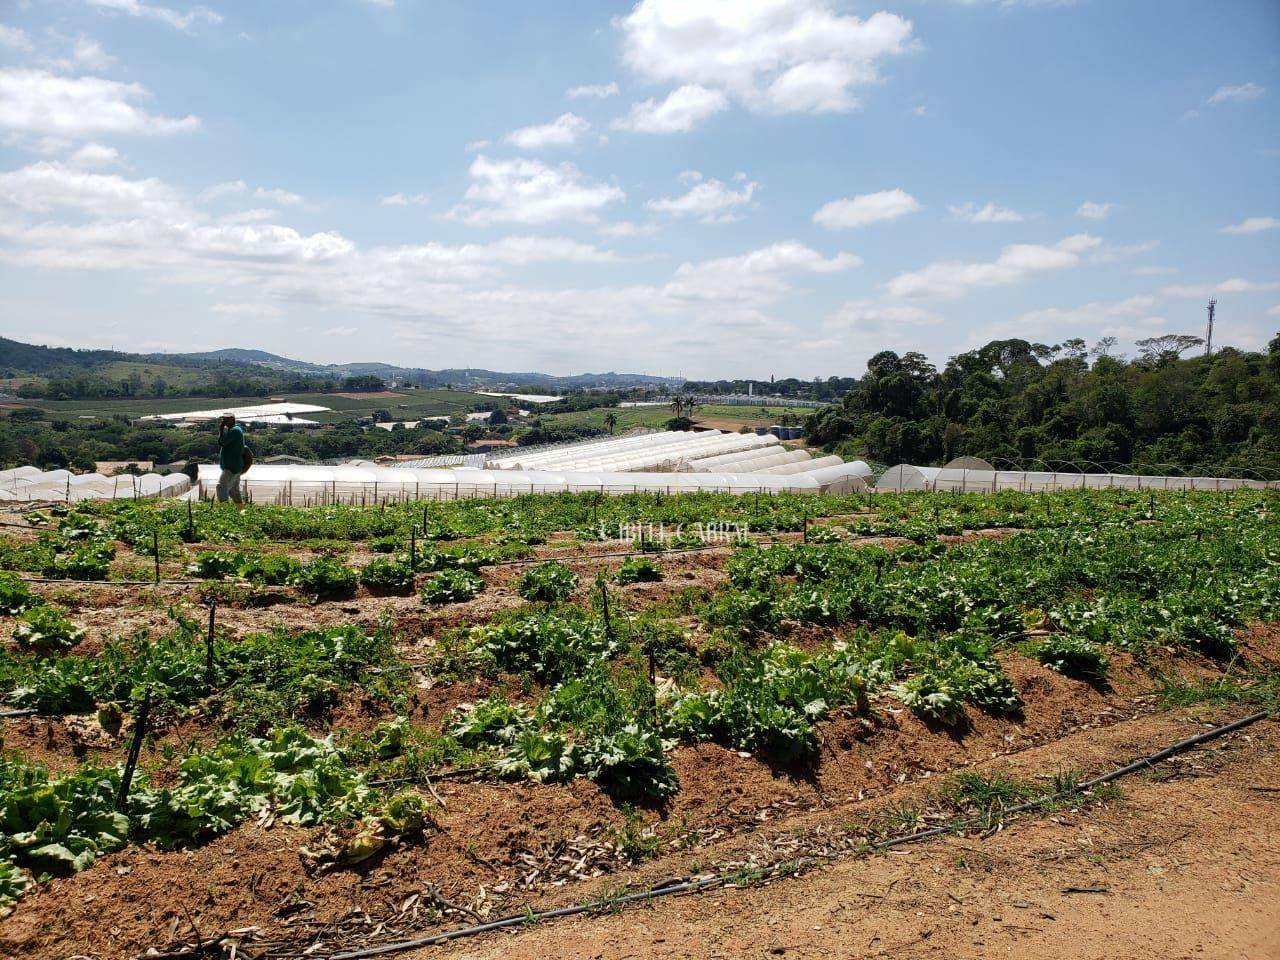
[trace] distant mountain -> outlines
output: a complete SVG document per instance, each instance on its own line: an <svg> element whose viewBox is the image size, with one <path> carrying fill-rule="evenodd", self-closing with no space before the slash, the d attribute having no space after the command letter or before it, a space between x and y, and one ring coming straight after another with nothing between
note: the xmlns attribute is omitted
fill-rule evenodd
<svg viewBox="0 0 1280 960"><path fill-rule="evenodd" d="M681 385L682 379L613 372L557 376L532 371L506 372L474 368L433 370L422 368L408 368L381 362L356 362L332 364L313 364L254 349L228 348L211 351L167 354L140 354L103 350L81 350L33 345L0 337L0 376L16 377L36 375L61 377L92 373L115 363L147 363L260 378L268 371L280 375L302 376L337 381L346 377L371 375L405 385L483 390L487 389L510 390L533 387L550 390L596 389L624 389L643 386L668 387Z"/></svg>
<svg viewBox="0 0 1280 960"><path fill-rule="evenodd" d="M453 368L437 370L422 368L408 368L381 362L356 362L320 365L291 359L264 351L236 348L178 355L193 360L227 360L251 363L277 370L338 377L371 375L426 387L451 385L455 387L508 387L537 385L559 389L614 388L622 389L639 386L673 386L682 383L682 379L612 372L557 376L533 371L507 372L476 368Z"/></svg>

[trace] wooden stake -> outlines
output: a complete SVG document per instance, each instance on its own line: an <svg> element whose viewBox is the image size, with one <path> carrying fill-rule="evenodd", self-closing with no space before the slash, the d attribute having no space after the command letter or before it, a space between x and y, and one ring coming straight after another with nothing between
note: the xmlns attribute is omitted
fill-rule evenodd
<svg viewBox="0 0 1280 960"><path fill-rule="evenodd" d="M610 639L614 639L609 607L609 601L606 584L603 573L600 573L598 582L601 590L603 616L605 624L606 634Z"/></svg>
<svg viewBox="0 0 1280 960"><path fill-rule="evenodd" d="M416 573L416 525L411 525L410 561L411 573Z"/></svg>
<svg viewBox="0 0 1280 960"><path fill-rule="evenodd" d="M153 527L153 544L154 560L155 582L158 585L160 581L160 560L158 534L158 528Z"/></svg>
<svg viewBox="0 0 1280 960"><path fill-rule="evenodd" d="M127 806L128 794L136 767L148 723L151 698L151 686L144 687L144 694L142 703L136 715L132 739L129 750L117 800L117 810L123 812Z"/></svg>
<svg viewBox="0 0 1280 960"><path fill-rule="evenodd" d="M205 682L208 692L212 693L214 686L215 657L214 648L216 605L216 598L211 597L209 601L209 618L206 647Z"/></svg>

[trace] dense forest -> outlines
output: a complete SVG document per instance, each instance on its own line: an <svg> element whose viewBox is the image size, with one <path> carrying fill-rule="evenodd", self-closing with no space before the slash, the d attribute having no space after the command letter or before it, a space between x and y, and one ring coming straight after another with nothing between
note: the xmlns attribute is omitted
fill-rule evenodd
<svg viewBox="0 0 1280 960"><path fill-rule="evenodd" d="M1089 351L1081 339L1050 347L1017 339L995 341L952 358L940 372L922 354L885 351L870 358L867 374L836 404L819 410L806 421L810 439L835 451L887 463L939 464L961 454L1028 462L1032 459L1111 466L1120 464L1173 465L1208 473L1233 467L1280 471L1280 338L1279 334L1262 354L1226 347L1209 356L1182 356L1203 344L1197 337L1166 336L1139 341L1140 354L1131 360L1111 355L1115 340L1105 340Z"/></svg>

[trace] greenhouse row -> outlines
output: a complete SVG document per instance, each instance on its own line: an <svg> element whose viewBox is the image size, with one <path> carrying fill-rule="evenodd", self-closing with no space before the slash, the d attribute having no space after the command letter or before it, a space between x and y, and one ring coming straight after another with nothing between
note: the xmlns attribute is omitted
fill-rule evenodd
<svg viewBox="0 0 1280 960"><path fill-rule="evenodd" d="M26 466L0 472L0 501L54 501L71 502L89 499L126 499L182 496L193 488L191 481L184 473L166 474L146 473L138 475L125 474L109 477L97 473L75 474L63 469L42 471L35 467Z"/></svg>
<svg viewBox="0 0 1280 960"><path fill-rule="evenodd" d="M935 467L900 464L891 467L875 481L876 491L893 492L916 491L974 493L1013 490L1024 492L1043 492L1076 489L1182 490L1219 491L1247 488L1256 489L1280 489L1280 481L1232 477L1200 477L1169 475L1147 475L1103 472L998 470L982 461L964 457L965 462L953 462L943 467Z"/></svg>
<svg viewBox="0 0 1280 960"><path fill-rule="evenodd" d="M510 497L532 493L597 492L603 494L646 492L674 494L703 491L734 493L847 493L868 489L871 469L862 461L824 466L806 473L786 475L761 473L590 472L529 470L382 468L366 462L356 461L339 466L255 466L241 483L250 502L295 505L340 503L369 504L403 501ZM200 467L197 495L204 499L213 496L220 471L214 465Z"/></svg>

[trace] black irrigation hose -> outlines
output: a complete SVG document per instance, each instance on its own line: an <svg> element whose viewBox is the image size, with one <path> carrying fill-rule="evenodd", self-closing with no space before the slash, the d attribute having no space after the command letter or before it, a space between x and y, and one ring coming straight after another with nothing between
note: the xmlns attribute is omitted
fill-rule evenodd
<svg viewBox="0 0 1280 960"><path fill-rule="evenodd" d="M469 936L519 926L529 922L559 918L659 898L678 893L696 891L731 882L741 874L732 873L691 881L674 882L614 898L541 911L533 911L409 940L330 954L326 960L363 960L447 942ZM1182 751L1243 728L1268 717L1271 711L1263 710L1174 743L1164 749L1102 775L1057 792L1000 811L1001 817L1038 808L1064 797L1081 793L1153 766ZM943 835L977 823L988 822L988 817L971 817L950 822L945 825L869 843L870 850L884 850ZM766 869L761 876L778 873L783 866L794 870L832 859L835 855L803 857Z"/></svg>
<svg viewBox="0 0 1280 960"><path fill-rule="evenodd" d="M78 585L113 586L139 586L215 584L223 581L179 579L117 580L88 580L38 577L22 577L17 578L27 583L44 583Z"/></svg>

